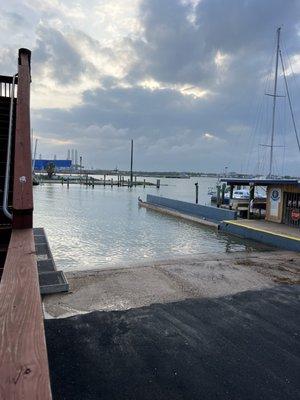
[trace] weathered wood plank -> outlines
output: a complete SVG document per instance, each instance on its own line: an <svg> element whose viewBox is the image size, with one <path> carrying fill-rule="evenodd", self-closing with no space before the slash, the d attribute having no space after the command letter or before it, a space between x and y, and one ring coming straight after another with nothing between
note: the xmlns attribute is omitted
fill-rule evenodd
<svg viewBox="0 0 300 400"><path fill-rule="evenodd" d="M18 78L18 88L17 105L16 120L15 143L14 168L13 203L13 226L16 228L28 228L32 227L32 216L33 204L32 181L31 151L30 134L30 51L25 49L19 49L19 55ZM27 218L22 218L25 212Z"/></svg>
<svg viewBox="0 0 300 400"><path fill-rule="evenodd" d="M37 399L48 400L52 398L51 394L48 363L42 309L38 281L37 265L33 233L33 229L24 229L20 230L13 230L0 286L0 400L7 400L32 400Z"/></svg>

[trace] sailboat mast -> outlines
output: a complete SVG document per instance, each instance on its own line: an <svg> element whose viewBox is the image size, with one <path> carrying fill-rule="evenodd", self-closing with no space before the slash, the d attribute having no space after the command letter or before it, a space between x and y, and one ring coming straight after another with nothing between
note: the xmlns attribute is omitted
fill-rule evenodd
<svg viewBox="0 0 300 400"><path fill-rule="evenodd" d="M300 151L300 141L298 135L298 133L295 120L292 104L291 98L290 96L288 84L286 75L285 70L284 61L283 63L283 58L281 50L280 51L280 57L281 63L284 79L289 106L294 129L295 134L299 151Z"/></svg>
<svg viewBox="0 0 300 400"><path fill-rule="evenodd" d="M276 54L275 75L274 85L273 102L272 123L271 136L270 153L270 157L269 176L273 175L272 174L273 164L273 159L274 141L275 121L276 106L277 90L277 89L278 67L280 46L279 47L280 39L280 33L281 29L280 26L277 30L277 45Z"/></svg>

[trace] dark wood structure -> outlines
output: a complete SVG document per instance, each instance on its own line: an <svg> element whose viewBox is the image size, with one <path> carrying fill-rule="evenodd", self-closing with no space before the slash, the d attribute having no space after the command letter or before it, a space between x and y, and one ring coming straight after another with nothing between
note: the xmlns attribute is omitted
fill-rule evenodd
<svg viewBox="0 0 300 400"><path fill-rule="evenodd" d="M42 308L37 271L37 264L32 225L33 201L30 132L30 64L31 52L26 49L19 49L18 74L17 78L6 76L0 76L0 197L1 204L0 215L0 326L0 399L21 399L25 400L34 399L51 400L51 393ZM4 205L5 186L8 186L7 209ZM11 121L11 148L8 152L9 143L10 119ZM9 175L7 175L7 165L9 165ZM13 88L13 80L17 86Z"/></svg>

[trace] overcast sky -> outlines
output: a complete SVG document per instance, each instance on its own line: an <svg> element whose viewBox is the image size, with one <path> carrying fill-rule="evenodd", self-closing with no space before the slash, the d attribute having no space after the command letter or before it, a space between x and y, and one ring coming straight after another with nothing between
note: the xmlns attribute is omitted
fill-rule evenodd
<svg viewBox="0 0 300 400"><path fill-rule="evenodd" d="M11 75L16 71L17 48L26 47L32 50L32 128L39 139L38 152L44 157L66 158L68 149L77 148L86 167L115 168L129 168L130 138L135 141L135 168L140 170L221 171L227 166L230 171L266 172L269 148L258 145L270 143L272 97L264 95L272 90L271 70L274 60L276 27L282 26L283 53L288 55L286 65L297 121L300 130L300 0L294 0L34 0L1 2L0 17L0 73ZM286 98L282 97L278 99L278 116L275 135L276 148L275 173L300 174L300 158L288 111ZM284 94L283 86L279 84L279 93Z"/></svg>

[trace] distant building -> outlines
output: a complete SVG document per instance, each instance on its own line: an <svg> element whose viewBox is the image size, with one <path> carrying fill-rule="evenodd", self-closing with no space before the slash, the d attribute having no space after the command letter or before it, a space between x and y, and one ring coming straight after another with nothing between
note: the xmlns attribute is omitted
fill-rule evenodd
<svg viewBox="0 0 300 400"><path fill-rule="evenodd" d="M35 160L34 169L34 170L38 171L42 171L46 169L46 168L49 163L53 163L55 166L56 170L60 171L58 170L70 169L72 168L72 164L71 160L54 160L38 159L40 160Z"/></svg>

